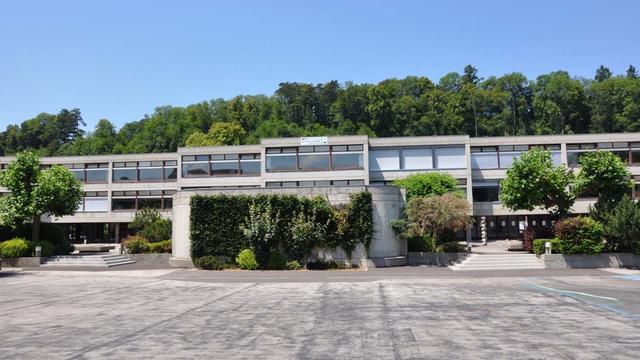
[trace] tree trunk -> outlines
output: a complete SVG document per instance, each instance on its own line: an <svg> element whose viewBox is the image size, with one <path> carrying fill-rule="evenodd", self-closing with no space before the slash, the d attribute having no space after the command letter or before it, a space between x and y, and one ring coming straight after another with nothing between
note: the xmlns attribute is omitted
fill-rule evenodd
<svg viewBox="0 0 640 360"><path fill-rule="evenodd" d="M32 230L32 240L34 243L38 241L39 241L40 232L41 216L39 215L35 215L33 219Z"/></svg>

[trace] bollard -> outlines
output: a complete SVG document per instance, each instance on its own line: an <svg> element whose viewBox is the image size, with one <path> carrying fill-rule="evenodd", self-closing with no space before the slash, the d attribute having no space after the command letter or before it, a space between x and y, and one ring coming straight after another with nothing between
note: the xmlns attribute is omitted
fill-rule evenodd
<svg viewBox="0 0 640 360"><path fill-rule="evenodd" d="M41 245L40 247L39 245L35 247L35 257L40 257L41 255Z"/></svg>
<svg viewBox="0 0 640 360"><path fill-rule="evenodd" d="M551 249L552 251L551 246L552 248L551 242L547 241L546 243L545 241L545 254L551 254Z"/></svg>

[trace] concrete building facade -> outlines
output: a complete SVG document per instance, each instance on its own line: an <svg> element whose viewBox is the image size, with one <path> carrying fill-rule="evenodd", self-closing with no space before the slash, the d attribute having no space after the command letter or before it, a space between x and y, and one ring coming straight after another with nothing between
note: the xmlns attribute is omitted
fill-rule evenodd
<svg viewBox="0 0 640 360"><path fill-rule="evenodd" d="M515 158L532 147L544 147L551 152L554 162L576 168L581 154L592 151L611 151L627 162L634 181L640 183L640 133L501 137L472 138L468 136L449 136L370 138L366 136L340 136L297 138L263 139L259 145L179 148L175 153L58 157L42 158L43 166L59 164L69 168L84 185L85 196L76 214L58 218L48 218L43 221L61 224L67 236L75 243L118 243L129 233L128 226L137 210L144 207L157 207L165 217L174 218L174 254L184 258L188 253L188 226L181 217L191 195L197 193L242 192L290 192L304 194L340 192L339 188L370 188L389 185L396 179L403 178L410 174L437 171L451 174L472 205L474 218L486 217L488 239L516 238L527 225L550 225L554 221L542 210L512 212L501 205L498 199L500 183ZM399 246L381 246L375 257L406 255ZM578 198L572 211L585 214L594 198ZM400 214L400 208L387 211L377 221L386 223ZM466 236L472 240L480 237L479 220ZM384 229L377 241L392 241L392 234ZM4 168L12 161L13 157L0 157L0 168ZM633 191L634 197L640 188L636 185Z"/></svg>

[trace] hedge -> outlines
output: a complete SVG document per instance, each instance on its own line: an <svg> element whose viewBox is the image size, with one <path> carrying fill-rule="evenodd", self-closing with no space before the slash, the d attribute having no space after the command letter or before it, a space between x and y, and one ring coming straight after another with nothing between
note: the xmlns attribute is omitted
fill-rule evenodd
<svg viewBox="0 0 640 360"><path fill-rule="evenodd" d="M292 195L270 195L262 194L254 196L242 195L216 195L210 196L194 195L190 201L191 212L190 220L191 256L195 259L208 255L219 256L235 259L242 249L256 248L242 231L242 225L247 221L250 205L256 204L269 209L278 219L273 243L267 244L269 250L290 249L289 243L292 238L292 228L301 213L307 218L319 224L326 224L326 235L322 241L314 246L333 249L341 245L348 253L358 242L368 247L373 236L373 219L370 192L350 194L350 204L340 210L331 207L326 199L320 196L312 198ZM339 231L336 219L337 212L342 212L346 223ZM300 255L294 256L286 254L289 260L306 261ZM261 262L261 254L256 254ZM265 249L254 249L261 252ZM266 262L260 265L267 266Z"/></svg>
<svg viewBox="0 0 640 360"><path fill-rule="evenodd" d="M551 245L551 250L553 254L561 253L561 240L557 238L552 238L550 239L537 239L533 240L533 250L536 255L541 255L545 253L545 243L550 241Z"/></svg>

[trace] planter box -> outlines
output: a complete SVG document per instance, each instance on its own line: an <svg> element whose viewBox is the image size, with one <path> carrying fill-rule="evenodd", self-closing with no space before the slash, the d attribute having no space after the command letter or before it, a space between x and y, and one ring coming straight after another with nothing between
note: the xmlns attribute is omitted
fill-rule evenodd
<svg viewBox="0 0 640 360"><path fill-rule="evenodd" d="M126 254L127 258L134 261L138 264L160 265L164 265L168 266L171 255L170 253L153 253L149 254Z"/></svg>
<svg viewBox="0 0 640 360"><path fill-rule="evenodd" d="M2 258L2 267L12 268L13 267L17 268L34 267L39 267L41 263L41 257L21 257L17 258Z"/></svg>
<svg viewBox="0 0 640 360"><path fill-rule="evenodd" d="M606 253L602 254L590 255L585 254L567 255L560 254L540 255L543 261L546 269L586 268L615 268L636 267L640 267L640 256L629 253Z"/></svg>
<svg viewBox="0 0 640 360"><path fill-rule="evenodd" d="M409 266L417 266L421 265L434 266L444 267L453 264L453 263L461 261L469 255L466 253L444 253L422 252L409 252L408 261Z"/></svg>

